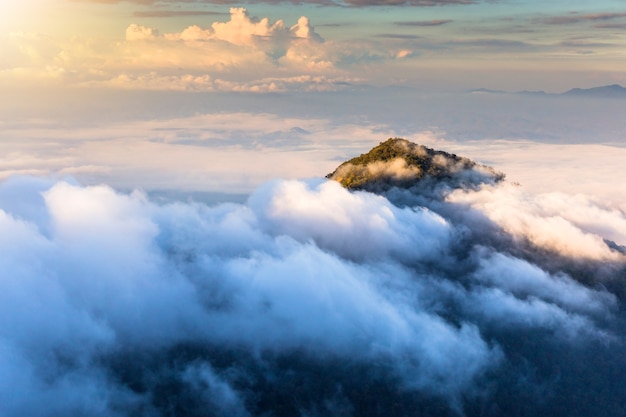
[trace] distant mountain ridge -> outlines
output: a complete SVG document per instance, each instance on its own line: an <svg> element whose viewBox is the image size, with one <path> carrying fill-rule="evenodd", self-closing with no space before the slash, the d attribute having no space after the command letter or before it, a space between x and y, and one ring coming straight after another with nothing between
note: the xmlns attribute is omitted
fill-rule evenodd
<svg viewBox="0 0 626 417"><path fill-rule="evenodd" d="M574 97L597 98L605 98L626 99L626 88L618 84L609 85L589 88L585 89L581 88L573 88L567 91L560 93L548 93L544 91L520 91L512 92L501 90L497 90L482 88L470 90L469 93L478 94L497 94L520 95L535 96L558 97Z"/></svg>
<svg viewBox="0 0 626 417"><path fill-rule="evenodd" d="M612 98L626 98L626 88L625 88L618 84L589 88L588 89L574 88L567 91L561 94L565 96L578 96L589 97Z"/></svg>

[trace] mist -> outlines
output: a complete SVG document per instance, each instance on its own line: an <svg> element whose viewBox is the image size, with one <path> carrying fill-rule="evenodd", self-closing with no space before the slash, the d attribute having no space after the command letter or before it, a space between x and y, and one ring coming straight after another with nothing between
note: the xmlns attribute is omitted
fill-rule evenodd
<svg viewBox="0 0 626 417"><path fill-rule="evenodd" d="M384 195L345 190L337 182L320 179L270 181L254 190L245 203L157 202L141 191L121 192L107 186L85 186L73 180L13 177L0 183L0 390L0 415L178 416L271 416L452 415L619 415L623 412L624 332L626 214L616 209L561 195L531 194L507 182L427 196L393 189Z"/></svg>
<svg viewBox="0 0 626 417"><path fill-rule="evenodd" d="M420 89L349 85L340 91L323 93L238 94L66 89L62 91L40 89L34 101L23 91L11 91L12 99L0 104L0 150L4 156L0 164L0 179L16 175L71 177L86 185L107 184L119 190L130 191L137 188L158 195L205 193L236 194L236 202L262 184L275 178L294 179L322 176L334 170L338 164L371 148L388 137L403 137L420 144L458 154L493 167L531 192L581 193L600 202L626 209L626 202L622 194L626 150L621 143L625 133L622 121L626 101L557 97L529 97L522 95L485 95L460 92L436 92ZM193 198L215 201L211 196L203 197L197 194Z"/></svg>

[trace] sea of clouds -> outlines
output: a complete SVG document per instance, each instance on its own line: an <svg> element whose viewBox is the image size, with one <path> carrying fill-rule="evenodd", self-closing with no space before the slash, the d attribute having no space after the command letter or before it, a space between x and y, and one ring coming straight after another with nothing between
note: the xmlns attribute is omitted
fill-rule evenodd
<svg viewBox="0 0 626 417"><path fill-rule="evenodd" d="M385 196L362 191L350 192L330 180L274 180L258 187L244 204L157 203L141 192L123 193L106 186L84 186L72 180L59 181L32 177L10 177L0 185L0 416L197 416L448 415L619 415L623 410L624 393L617 382L626 371L623 304L626 292L626 213L584 199L557 194L533 195L509 183L453 191L429 198L397 190Z"/></svg>

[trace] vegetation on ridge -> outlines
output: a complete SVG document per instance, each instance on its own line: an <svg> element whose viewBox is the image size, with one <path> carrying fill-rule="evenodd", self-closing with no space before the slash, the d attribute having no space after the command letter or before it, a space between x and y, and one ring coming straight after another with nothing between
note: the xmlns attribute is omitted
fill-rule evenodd
<svg viewBox="0 0 626 417"><path fill-rule="evenodd" d="M368 152L343 163L334 171L325 177L339 182L348 189L357 189L368 188L373 185L402 186L410 186L425 177L439 179L450 178L464 171L479 169L494 181L499 181L504 178L504 174L498 173L488 167L480 165L467 158L419 145L401 138L389 138Z"/></svg>

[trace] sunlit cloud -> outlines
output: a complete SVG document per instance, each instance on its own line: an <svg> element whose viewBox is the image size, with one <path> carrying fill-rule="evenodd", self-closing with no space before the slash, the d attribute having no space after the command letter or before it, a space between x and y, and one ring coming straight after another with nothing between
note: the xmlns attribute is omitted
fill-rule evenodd
<svg viewBox="0 0 626 417"><path fill-rule="evenodd" d="M301 16L295 24L287 25L281 20L270 22L268 18L259 19L248 15L244 8L232 8L230 21L216 22L206 28L192 25L179 32L165 33L155 28L133 23L126 28L124 41L113 44L100 40L80 39L64 40L37 34L17 33L6 40L8 54L1 69L2 78L7 82L12 79L31 78L82 86L103 86L125 88L191 91L225 91L232 85L232 91L249 91L268 92L285 91L288 87L297 85L299 79L308 84L311 90L333 89L343 81L358 78L337 68L336 64L342 60L349 49L326 42L315 30L307 17Z"/></svg>
<svg viewBox="0 0 626 417"><path fill-rule="evenodd" d="M619 37L608 38L606 29L588 33L589 39L575 46L572 42L582 42L549 30L546 24L516 17L511 25L502 25L503 18L480 26L457 17L447 18L386 21L385 15L376 16L372 27L380 28L366 36L346 37L347 25L324 22L316 15L300 17L291 21L254 16L243 7L232 7L228 18L220 18L220 12L203 9L198 17L215 15L215 21L204 24L200 22L173 30L171 23L179 18L191 19L195 10L178 7L171 3L157 10L137 9L136 21L125 22L125 30L114 35L115 40L100 36L46 34L42 25L42 32L18 32L0 38L4 53L0 63L0 82L7 85L59 85L88 87L105 86L110 87L188 91L224 91L229 84L237 91L252 90L263 92L286 91L289 82L274 86L263 80L311 76L321 76L331 79L347 78L377 85L392 83L407 85L428 84L423 75L435 76L439 70L457 74L461 69L460 61L470 58L477 69L491 58L490 71L511 70L511 62L523 62L528 74L545 72L546 67L556 72L564 60L576 58L581 65L573 67L585 74L596 63L591 61L593 54L602 54L604 71L612 74L610 62L623 54ZM597 13L572 16L598 24L618 24L620 13ZM340 15L340 20L354 26L356 33L362 33L362 24ZM431 38L422 33L406 33L410 28L437 34ZM453 77L468 84L466 70L463 77ZM386 24L395 27L394 31L385 30ZM350 13L348 8L340 8L342 14Z"/></svg>

